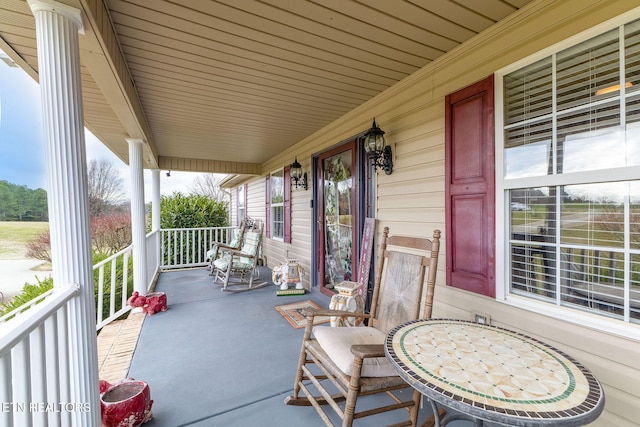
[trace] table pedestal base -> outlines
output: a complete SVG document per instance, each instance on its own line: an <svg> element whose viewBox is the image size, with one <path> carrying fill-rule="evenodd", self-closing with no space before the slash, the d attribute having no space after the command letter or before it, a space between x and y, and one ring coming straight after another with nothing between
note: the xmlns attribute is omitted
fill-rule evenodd
<svg viewBox="0 0 640 427"><path fill-rule="evenodd" d="M455 413L456 414L448 413L444 408L438 408L437 403L431 400L429 400L432 410L433 415L426 420L420 427L443 427L452 421L463 420L473 422L474 427L483 427L483 420L472 417L468 415Z"/></svg>

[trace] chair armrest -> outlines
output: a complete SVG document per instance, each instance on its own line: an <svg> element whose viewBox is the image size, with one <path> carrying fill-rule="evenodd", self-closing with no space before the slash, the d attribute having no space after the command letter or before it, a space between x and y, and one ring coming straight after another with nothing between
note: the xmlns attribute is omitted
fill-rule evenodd
<svg viewBox="0 0 640 427"><path fill-rule="evenodd" d="M217 246L218 250L226 250L224 249L232 250L236 250L236 247L230 246L223 243L217 243L212 246L213 249L213 246Z"/></svg>
<svg viewBox="0 0 640 427"><path fill-rule="evenodd" d="M362 358L385 357L384 346L383 344L370 344L368 345L353 345L350 349L352 354L357 357Z"/></svg>
<svg viewBox="0 0 640 427"><path fill-rule="evenodd" d="M236 249L222 249L222 253L223 252L232 256L238 256L246 258L255 258L255 254L248 254Z"/></svg>

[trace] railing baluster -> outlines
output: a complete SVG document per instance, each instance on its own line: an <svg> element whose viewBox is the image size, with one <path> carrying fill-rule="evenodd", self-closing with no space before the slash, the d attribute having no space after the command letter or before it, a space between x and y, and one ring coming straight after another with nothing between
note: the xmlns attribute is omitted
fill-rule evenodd
<svg viewBox="0 0 640 427"><path fill-rule="evenodd" d="M30 350L31 361L30 359L31 370L30 374L31 378L31 394L28 401L30 406L29 411L33 423L37 426L44 426L47 422L47 414L44 407L48 401L46 393L46 351L44 329L44 324L42 324L30 334Z"/></svg>
<svg viewBox="0 0 640 427"><path fill-rule="evenodd" d="M30 338L28 335L13 347L12 352L13 365L11 374L13 378L17 378L21 380L13 382L14 395L13 408L15 423L22 427L31 427L33 424L29 412L29 405L31 394L30 346Z"/></svg>
<svg viewBox="0 0 640 427"><path fill-rule="evenodd" d="M46 380L47 398L49 402L62 402L60 395L60 381L58 376L60 360L59 355L60 351L58 333L58 316L53 314L45 323L45 346L48 350L45 355L46 363ZM61 421L60 412L49 412L48 427L61 427Z"/></svg>
<svg viewBox="0 0 640 427"><path fill-rule="evenodd" d="M103 316L101 308L104 304L104 264L99 265L98 293L97 304L98 309L97 310L97 323L101 323L103 319Z"/></svg>
<svg viewBox="0 0 640 427"><path fill-rule="evenodd" d="M173 263L174 261L174 265L178 265L177 248L177 232L175 231L173 232L174 240L174 245L173 250L174 258Z"/></svg>
<svg viewBox="0 0 640 427"><path fill-rule="evenodd" d="M202 262L201 256L202 250L201 252L201 247L203 243L201 240L200 229L192 230L193 240L194 253L193 256L192 263L197 264L201 262Z"/></svg>
<svg viewBox="0 0 640 427"><path fill-rule="evenodd" d="M166 233L163 229L160 233L161 235L160 246L160 250L161 254L160 261L161 266L164 266L166 262L165 253L165 249Z"/></svg>
<svg viewBox="0 0 640 427"><path fill-rule="evenodd" d="M71 385L69 343L67 331L69 327L69 322L68 305L64 304L57 313L57 330L59 354L58 378L60 382L59 387L60 402L71 402ZM62 427L71 425L71 412L63 412L60 413L61 423Z"/></svg>
<svg viewBox="0 0 640 427"><path fill-rule="evenodd" d="M184 265L185 255L185 247L186 247L184 239L184 233L181 231L179 231L180 249L180 258L179 256L180 261L180 265Z"/></svg>
<svg viewBox="0 0 640 427"><path fill-rule="evenodd" d="M123 276L121 286L122 291L121 294L121 308L126 308L126 302L128 298L128 281L129 259L129 252L126 252L123 257Z"/></svg>
<svg viewBox="0 0 640 427"><path fill-rule="evenodd" d="M114 258L111 263L111 271L110 292L109 317L113 316L115 312L115 304L116 290L118 285L117 280L117 258Z"/></svg>
<svg viewBox="0 0 640 427"><path fill-rule="evenodd" d="M11 350L0 353L0 404L4 405L10 405L10 403L15 401L13 396L11 371L12 359ZM0 412L0 427L12 427L14 424L13 415L13 411L11 407L7 406Z"/></svg>

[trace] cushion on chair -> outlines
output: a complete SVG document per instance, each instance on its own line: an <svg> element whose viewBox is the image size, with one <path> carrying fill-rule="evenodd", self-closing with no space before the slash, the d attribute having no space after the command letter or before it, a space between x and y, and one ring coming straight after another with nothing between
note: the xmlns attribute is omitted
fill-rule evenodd
<svg viewBox="0 0 640 427"><path fill-rule="evenodd" d="M213 263L216 268L221 271L226 271L229 264L229 261L227 257L220 257L222 258L217 258Z"/></svg>
<svg viewBox="0 0 640 427"><path fill-rule="evenodd" d="M325 326L318 326L313 328L313 333L316 339L322 348L337 366L347 375L352 375L352 371L354 356L350 349L352 345L380 344L384 344L386 336L384 333L372 327L343 327L337 328ZM384 356L377 358L368 358L364 359L361 377L379 377L396 376L397 374Z"/></svg>
<svg viewBox="0 0 640 427"><path fill-rule="evenodd" d="M240 251L244 254L252 255L256 254L260 239L260 235L255 232L246 232L244 238L243 245Z"/></svg>
<svg viewBox="0 0 640 427"><path fill-rule="evenodd" d="M235 229L233 233L234 233L232 240L229 242L228 246L235 248L239 247L241 242L240 243L241 234L240 229Z"/></svg>
<svg viewBox="0 0 640 427"><path fill-rule="evenodd" d="M248 270L253 268L254 264L253 259L244 257L239 257L241 258L234 258L233 263L233 269L238 270Z"/></svg>

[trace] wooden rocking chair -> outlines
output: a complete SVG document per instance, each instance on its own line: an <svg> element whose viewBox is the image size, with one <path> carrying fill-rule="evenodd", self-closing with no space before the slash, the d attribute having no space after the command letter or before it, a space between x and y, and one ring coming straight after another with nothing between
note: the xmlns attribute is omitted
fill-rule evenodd
<svg viewBox="0 0 640 427"><path fill-rule="evenodd" d="M213 266L214 282L221 280L223 284L222 291L235 291L233 292L245 291L260 288L266 286L268 282L263 282L254 286L254 276L256 276L262 236L262 230L258 231L245 231L241 250L225 249L221 249L221 255L213 261ZM228 287L233 285L233 290Z"/></svg>
<svg viewBox="0 0 640 427"><path fill-rule="evenodd" d="M389 330L402 323L419 318L431 317L439 251L440 230L434 230L433 239L395 236L388 237L388 227L384 228L370 314L357 315L353 313L322 309L305 311L307 322L292 396L286 398L285 403L289 405L312 405L328 427L333 425L323 406L328 404L342 420L342 426L351 426L355 419L404 408L408 412L408 420L394 425L399 426L416 426L421 395L400 378L386 359L383 344ZM368 326L352 327L341 327L313 326L313 317L318 316L346 316L368 317ZM359 397L377 393L387 393L390 398L388 405L376 408L357 411L356 405ZM409 388L410 399L404 401L394 391ZM313 387L320 395L311 393Z"/></svg>
<svg viewBox="0 0 640 427"><path fill-rule="evenodd" d="M214 275L214 261L222 255L222 250L240 250L243 243L245 231L258 231L262 229L260 220L255 220L249 217L245 217L241 222L238 228L233 230L234 231L232 240L227 244L219 242L213 244L207 254L208 265L207 268L211 271L210 275Z"/></svg>

